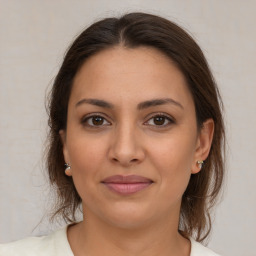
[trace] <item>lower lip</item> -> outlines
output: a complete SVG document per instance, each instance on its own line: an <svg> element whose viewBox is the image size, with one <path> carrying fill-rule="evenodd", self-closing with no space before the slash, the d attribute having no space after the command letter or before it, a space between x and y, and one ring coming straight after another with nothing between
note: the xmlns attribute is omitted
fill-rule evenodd
<svg viewBox="0 0 256 256"><path fill-rule="evenodd" d="M152 183L148 182L150 183L102 183L106 186L111 190L117 193L124 195L128 195L133 194L142 190L143 190L151 185Z"/></svg>

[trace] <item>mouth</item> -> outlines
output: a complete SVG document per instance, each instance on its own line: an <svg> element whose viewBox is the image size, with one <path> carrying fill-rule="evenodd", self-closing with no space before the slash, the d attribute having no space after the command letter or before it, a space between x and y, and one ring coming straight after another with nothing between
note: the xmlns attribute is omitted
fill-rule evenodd
<svg viewBox="0 0 256 256"><path fill-rule="evenodd" d="M120 175L114 175L116 176L111 176L107 178L102 181L102 184L112 191L122 195L130 195L145 189L149 187L153 182L153 181L147 178L141 176L133 175L126 176Z"/></svg>

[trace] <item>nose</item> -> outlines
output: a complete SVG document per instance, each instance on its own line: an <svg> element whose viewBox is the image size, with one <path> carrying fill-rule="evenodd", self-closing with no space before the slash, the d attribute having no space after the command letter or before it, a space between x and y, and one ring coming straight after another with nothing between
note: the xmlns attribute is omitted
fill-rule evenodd
<svg viewBox="0 0 256 256"><path fill-rule="evenodd" d="M145 152L144 152L142 139L138 131L135 126L129 124L127 125L121 125L114 130L113 133L111 144L108 154L110 160L115 163L119 163L121 165L125 167L129 167L131 165L137 164L143 161L145 157Z"/></svg>

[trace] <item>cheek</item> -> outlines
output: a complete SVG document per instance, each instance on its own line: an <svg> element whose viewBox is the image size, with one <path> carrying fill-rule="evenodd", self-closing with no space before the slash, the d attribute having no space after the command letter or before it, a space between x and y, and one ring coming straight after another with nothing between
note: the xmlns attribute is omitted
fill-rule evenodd
<svg viewBox="0 0 256 256"><path fill-rule="evenodd" d="M99 179L99 172L100 168L102 168L105 157L105 152L106 150L104 146L106 144L102 140L102 138L91 136L80 135L76 134L72 139L68 145L68 149L70 157L70 161L72 165L72 174L75 181L79 181L76 183L84 183L82 184L89 183L89 178L97 180Z"/></svg>
<svg viewBox="0 0 256 256"><path fill-rule="evenodd" d="M194 140L189 136L184 135L182 136L174 136L167 140L159 141L158 143L154 143L154 147L150 154L151 156L152 164L158 172L159 180L161 184L160 189L162 189L163 194L165 194L167 199L176 195L176 199L180 198L183 194L188 184L191 174L191 166L193 162L194 156Z"/></svg>
<svg viewBox="0 0 256 256"><path fill-rule="evenodd" d="M105 164L103 163L105 154L104 155L105 150L103 140L92 136L88 136L76 134L73 138L72 142L68 146L71 161L72 169L72 176L76 189L78 193L82 199L86 204L90 204L90 202L97 202L98 200L96 191L98 190L97 185L103 176L99 176L102 172L100 171Z"/></svg>
<svg viewBox="0 0 256 256"><path fill-rule="evenodd" d="M156 140L150 143L154 145L153 147L149 145L151 158L154 160L155 164L162 166L162 168L171 170L178 169L190 169L194 157L195 149L195 137L189 135L185 133L172 134L161 139Z"/></svg>

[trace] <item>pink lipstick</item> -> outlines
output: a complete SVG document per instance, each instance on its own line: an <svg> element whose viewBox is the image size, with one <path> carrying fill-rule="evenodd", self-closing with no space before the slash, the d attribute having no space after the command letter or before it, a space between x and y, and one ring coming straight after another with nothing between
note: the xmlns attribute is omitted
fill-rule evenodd
<svg viewBox="0 0 256 256"><path fill-rule="evenodd" d="M150 186L153 182L153 181L147 178L141 176L133 175L126 176L118 175L114 175L116 176L111 176L103 180L102 183L111 190L115 192L123 195L127 195L135 193L140 191Z"/></svg>

